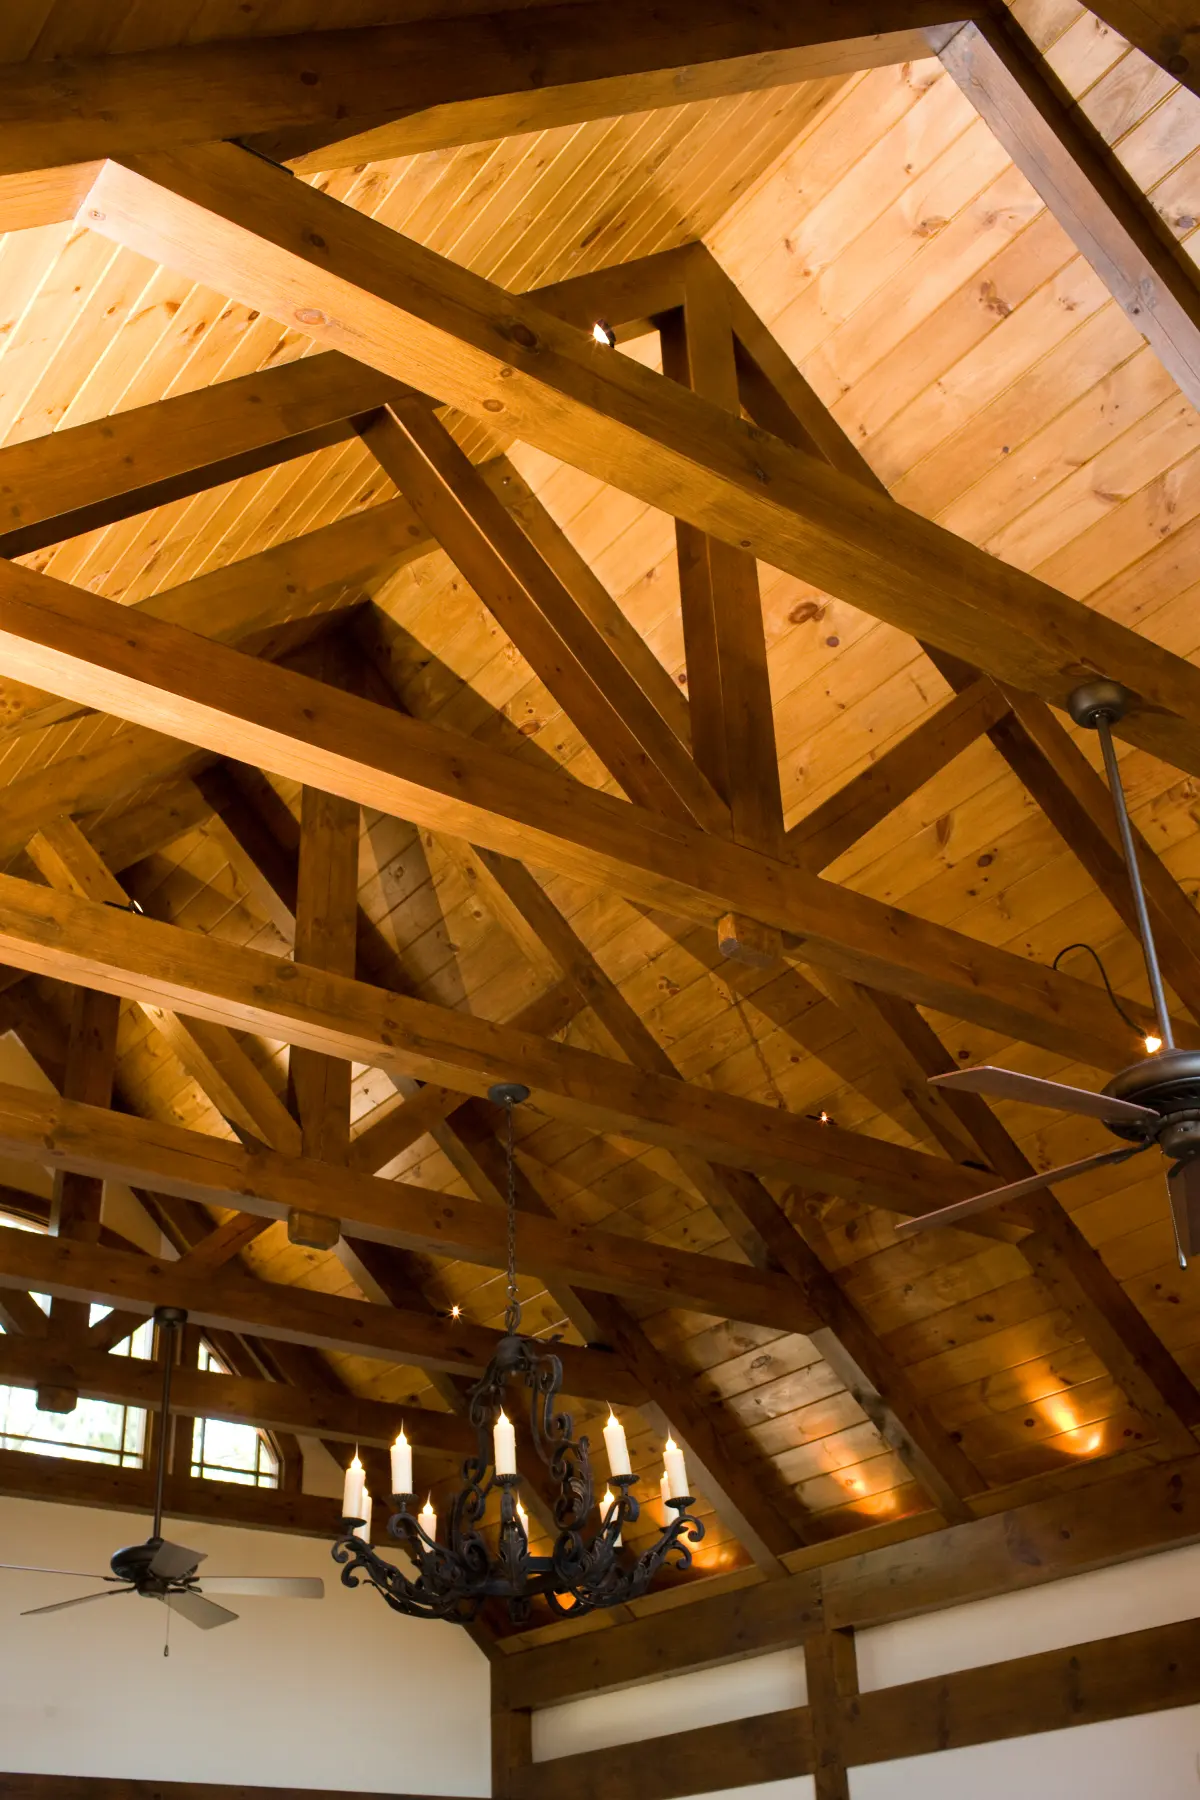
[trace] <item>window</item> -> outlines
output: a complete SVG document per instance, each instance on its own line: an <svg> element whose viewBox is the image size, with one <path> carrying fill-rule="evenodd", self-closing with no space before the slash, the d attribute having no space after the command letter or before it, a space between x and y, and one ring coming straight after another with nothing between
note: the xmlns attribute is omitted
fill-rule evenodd
<svg viewBox="0 0 1200 1800"><path fill-rule="evenodd" d="M0 1448L95 1462L117 1467L144 1468L147 1454L147 1415L144 1409L84 1397L69 1415L38 1411L34 1390L0 1385ZM267 1433L252 1426L199 1418L193 1424L190 1475L270 1488L279 1486L280 1455ZM154 1354L153 1325L149 1318L109 1353L151 1360ZM204 1339L200 1341L198 1369L224 1374L230 1372ZM44 1233L44 1227L13 1215L0 1212L0 1225ZM112 1309L93 1304L88 1323L95 1324ZM31 1296L46 1313L50 1306L49 1296Z"/></svg>
<svg viewBox="0 0 1200 1800"><path fill-rule="evenodd" d="M279 1456L267 1433L252 1426L213 1419L197 1419L193 1425L191 1475L274 1489L279 1485ZM208 1344L201 1340L198 1367L202 1370L227 1375L228 1369Z"/></svg>
<svg viewBox="0 0 1200 1800"><path fill-rule="evenodd" d="M0 1448L102 1463L109 1466L143 1468L146 1444L146 1413L141 1408L83 1398L69 1415L38 1411L34 1390L0 1385ZM152 1355L152 1323L148 1320L113 1349L112 1354L148 1358ZM0 1225L35 1231L43 1229L19 1217L0 1214ZM108 1314L110 1308L92 1305L88 1323L93 1324ZM43 1311L49 1311L49 1297L37 1294L32 1296Z"/></svg>

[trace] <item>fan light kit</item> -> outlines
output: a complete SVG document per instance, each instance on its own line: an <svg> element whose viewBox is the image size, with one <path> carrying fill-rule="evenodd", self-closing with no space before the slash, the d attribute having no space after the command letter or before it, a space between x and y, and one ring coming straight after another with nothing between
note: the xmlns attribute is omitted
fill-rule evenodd
<svg viewBox="0 0 1200 1800"><path fill-rule="evenodd" d="M1097 680L1075 689L1067 704L1076 724L1097 731L1113 802L1156 1019L1156 1030L1145 1037L1147 1057L1119 1071L1099 1093L984 1065L931 1078L932 1085L1052 1107L1102 1121L1124 1146L1041 1173L904 1222L896 1228L898 1237L955 1223L978 1212L1106 1166L1121 1163L1156 1146L1170 1159L1166 1181L1180 1267L1200 1251L1200 1051L1176 1049L1112 733L1112 725L1123 717L1134 697L1115 681Z"/></svg>
<svg viewBox="0 0 1200 1800"><path fill-rule="evenodd" d="M572 1617L641 1596L669 1557L686 1569L704 1526L691 1515L684 1453L668 1438L660 1490L665 1524L656 1542L638 1555L623 1550L623 1533L638 1520L640 1511L623 1428L612 1412L603 1432L611 1476L597 1523L588 1524L595 1500L587 1436L575 1437L571 1415L554 1409L563 1379L560 1359L521 1332L515 1258L516 1221L513 1108L529 1097L527 1087L508 1082L491 1088L488 1097L505 1111L507 1124L507 1300L504 1337L469 1398L468 1418L477 1435L477 1451L462 1464L462 1483L440 1527L431 1499L416 1513L410 1447L402 1431L391 1452L392 1513L387 1530L408 1554L411 1575L369 1545L372 1506L357 1456L346 1474L341 1537L332 1550L345 1584L354 1588L365 1578L397 1612L468 1624L489 1597L504 1600L514 1623L526 1622L535 1596L544 1598L555 1613ZM515 1427L504 1406L509 1387L521 1382L528 1391L531 1441L558 1492L553 1504L554 1533L550 1555L530 1554L528 1517L520 1500ZM497 1547L492 1553L479 1530L491 1495L499 1491L499 1527Z"/></svg>
<svg viewBox="0 0 1200 1800"><path fill-rule="evenodd" d="M183 1308L159 1307L154 1312L163 1369L162 1396L159 1414L153 1527L150 1537L143 1543L116 1550L111 1559L109 1576L5 1564L0 1568L25 1573L51 1574L107 1583L100 1591L26 1610L21 1616L50 1614L106 1598L133 1594L163 1602L173 1614L206 1631L235 1621L238 1615L207 1596L214 1594L277 1598L322 1599L325 1585L319 1577L243 1577L197 1576L204 1554L164 1540L161 1534L169 1427L172 1371L180 1331L188 1318Z"/></svg>

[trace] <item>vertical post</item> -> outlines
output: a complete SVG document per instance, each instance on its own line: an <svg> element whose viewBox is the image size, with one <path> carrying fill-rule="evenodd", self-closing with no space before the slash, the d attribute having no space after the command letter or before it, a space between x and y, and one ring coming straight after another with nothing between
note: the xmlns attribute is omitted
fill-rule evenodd
<svg viewBox="0 0 1200 1800"><path fill-rule="evenodd" d="M491 1681L492 1800L520 1800L520 1772L532 1764L532 1712L528 1709L514 1709L505 1704L497 1674L497 1665L493 1663Z"/></svg>
<svg viewBox="0 0 1200 1800"><path fill-rule="evenodd" d="M307 787L303 790L296 913L295 961L324 971L353 977L355 971L359 806L342 798ZM289 1101L301 1127L303 1154L333 1163L345 1163L349 1148L351 1063L298 1046L292 1046L289 1065ZM287 1221L290 1241L322 1250L334 1247L341 1233L338 1220L293 1208Z"/></svg>
<svg viewBox="0 0 1200 1800"><path fill-rule="evenodd" d="M827 1628L807 1639L804 1646L809 1708L813 1739L814 1800L851 1800L845 1753L843 1724L845 1703L858 1693L858 1681L853 1631Z"/></svg>
<svg viewBox="0 0 1200 1800"><path fill-rule="evenodd" d="M119 997L77 987L73 999L63 1089L64 1098L106 1108L111 1102L117 1055L117 1030L121 1003ZM70 1171L55 1174L49 1226L52 1235L95 1243L100 1239L103 1180ZM50 1309L51 1332L69 1342L81 1339L87 1327L90 1310L86 1303L55 1298ZM39 1410L70 1414L78 1403L78 1390L66 1383L42 1385L35 1399Z"/></svg>
<svg viewBox="0 0 1200 1800"><path fill-rule="evenodd" d="M711 538L688 523L677 523L677 547L694 758L731 809L734 836L738 841L777 854L783 845L782 805L756 559L749 552ZM699 258L689 268L684 308L662 322L663 372L735 415L740 411L734 337L725 284L707 258Z"/></svg>

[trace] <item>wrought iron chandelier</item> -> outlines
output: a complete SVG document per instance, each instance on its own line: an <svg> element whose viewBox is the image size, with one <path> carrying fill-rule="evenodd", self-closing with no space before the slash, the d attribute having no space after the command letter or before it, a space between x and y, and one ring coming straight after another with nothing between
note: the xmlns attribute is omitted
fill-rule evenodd
<svg viewBox="0 0 1200 1800"><path fill-rule="evenodd" d="M477 1434L478 1450L462 1462L462 1484L441 1527L430 1501L416 1514L411 1449L402 1430L391 1452L392 1512L386 1529L407 1553L412 1573L388 1560L369 1544L371 1501L357 1455L346 1474L341 1531L332 1553L349 1588L367 1580L397 1612L468 1624L489 1597L505 1601L514 1624L525 1623L538 1596L558 1615L573 1616L638 1598L670 1558L679 1570L691 1565L691 1546L703 1537L703 1526L691 1513L683 1453L668 1439L660 1490L666 1522L656 1542L636 1556L623 1548L623 1533L641 1514L622 1426L612 1412L604 1432L612 1488L605 1493L598 1520L592 1520L594 1492L587 1436L575 1437L572 1416L555 1408L563 1380L560 1359L521 1332L515 1258L516 1226L513 1108L529 1097L527 1087L508 1082L489 1089L489 1099L505 1109L507 1129L507 1300L504 1335L469 1399L469 1420ZM530 1553L528 1516L520 1501L514 1426L503 1409L507 1388L522 1383L528 1389L531 1442L558 1492L553 1504L554 1536L549 1556ZM491 1551L480 1530L492 1493L499 1495L499 1527L495 1551Z"/></svg>

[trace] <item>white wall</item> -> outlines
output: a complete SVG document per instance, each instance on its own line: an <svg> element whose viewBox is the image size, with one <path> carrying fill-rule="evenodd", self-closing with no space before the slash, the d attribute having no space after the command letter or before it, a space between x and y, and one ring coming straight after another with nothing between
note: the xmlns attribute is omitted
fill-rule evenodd
<svg viewBox="0 0 1200 1800"><path fill-rule="evenodd" d="M533 1755L535 1761L651 1738L666 1731L681 1731L805 1704L807 1697L803 1651L795 1648L713 1669L703 1670L538 1711L533 1716ZM813 1779L808 1777L724 1791L722 1800L813 1800ZM687 1608L680 1608L676 1614L682 1635L687 1631Z"/></svg>
<svg viewBox="0 0 1200 1800"><path fill-rule="evenodd" d="M866 1690L1200 1616L1200 1545L862 1633L858 1641L860 1684ZM1200 1793L1200 1707L1191 1707L862 1768L851 1773L851 1800L963 1800L1060 1800L1077 1793L1094 1800L1196 1800Z"/></svg>
<svg viewBox="0 0 1200 1800"><path fill-rule="evenodd" d="M169 1527L167 1535L207 1554L214 1574L321 1574L327 1595L321 1602L233 1600L237 1622L206 1633L172 1618L169 1660L162 1657L166 1608L130 1595L39 1618L20 1619L20 1610L89 1591L86 1580L0 1572L0 1770L458 1796L489 1794L489 1664L467 1635L456 1627L397 1616L372 1591L342 1589L327 1545L317 1540L201 1524ZM146 1517L0 1499L0 1560L103 1573L114 1548L146 1538Z"/></svg>
<svg viewBox="0 0 1200 1800"><path fill-rule="evenodd" d="M1200 1616L1200 1550L1197 1546L861 1633L858 1638L859 1675L864 1691ZM852 1800L1064 1800L1079 1794L1090 1800L1200 1800L1200 1706L861 1768L850 1774ZM534 1718L534 1760L641 1740L666 1729L681 1730L805 1702L803 1655L795 1650L545 1709ZM720 1800L808 1800L813 1791L810 1778L725 1790ZM680 1630L686 1631L686 1609L679 1610Z"/></svg>

